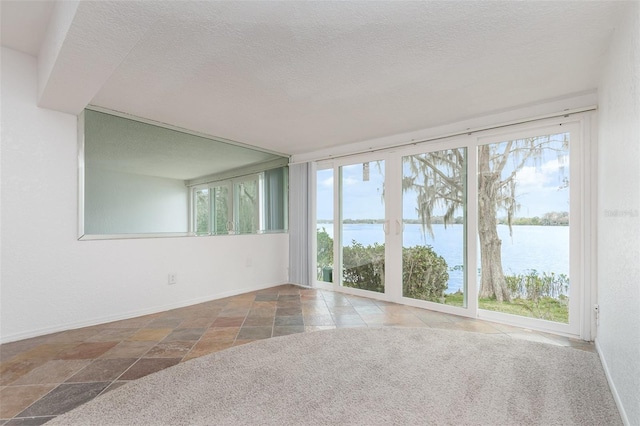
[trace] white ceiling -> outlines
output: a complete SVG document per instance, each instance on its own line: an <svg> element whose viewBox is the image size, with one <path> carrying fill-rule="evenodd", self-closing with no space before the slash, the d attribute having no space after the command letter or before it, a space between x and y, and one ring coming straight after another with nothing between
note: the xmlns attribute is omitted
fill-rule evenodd
<svg viewBox="0 0 640 426"><path fill-rule="evenodd" d="M38 55L53 9L55 3L51 1L3 1L1 3L1 19L0 23L1 27L2 45L36 56Z"/></svg>
<svg viewBox="0 0 640 426"><path fill-rule="evenodd" d="M363 2L154 2L82 1L78 7L63 3L73 18L65 28L64 19L53 19L47 34L63 34L50 67L51 75L44 75L43 106L77 114L87 103L288 154L298 154L338 145L427 128L497 111L597 89L602 60L624 2L491 2L487 1ZM34 40L50 16L58 16L46 2L2 2L2 44L34 55L39 51ZM40 63L51 56L51 44L39 42L50 50L40 53Z"/></svg>

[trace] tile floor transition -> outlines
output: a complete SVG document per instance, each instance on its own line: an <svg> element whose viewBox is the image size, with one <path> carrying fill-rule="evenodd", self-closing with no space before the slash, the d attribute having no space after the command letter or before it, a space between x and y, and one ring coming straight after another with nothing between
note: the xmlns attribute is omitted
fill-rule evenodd
<svg viewBox="0 0 640 426"><path fill-rule="evenodd" d="M328 291L302 288L292 285L276 287L145 316L8 343L0 346L0 425L39 425L127 382L191 359L255 340L303 332L346 327L425 327L505 334L514 338L542 342L590 351L594 351L593 345L586 342L494 323L454 316L416 308Z"/></svg>

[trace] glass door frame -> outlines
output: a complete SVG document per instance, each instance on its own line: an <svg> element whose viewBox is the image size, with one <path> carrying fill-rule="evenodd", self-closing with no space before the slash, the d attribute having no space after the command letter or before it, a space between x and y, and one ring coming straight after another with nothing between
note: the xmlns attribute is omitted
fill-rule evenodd
<svg viewBox="0 0 640 426"><path fill-rule="evenodd" d="M463 308L402 297L402 261L401 256L402 236L387 235L385 242L386 265L385 269L386 283L400 283L385 286L385 293L376 293L342 286L334 273L334 283L318 281L314 270L312 281L315 287L463 316L591 340L595 331L595 318L591 309L595 294L595 271L593 265L595 258L595 242L592 237L595 233L595 192L591 188L594 181L595 161L591 153L592 135L596 134L591 113L581 113L572 116L541 119L519 124L511 124L488 130L426 142L322 161L314 164L312 178L315 183L316 170L333 169L334 188L333 201L334 269L341 270L339 236L341 194L336 180L340 179L339 171L341 166L368 161L385 160L385 203L386 221L390 226L398 218L402 222L402 156L461 147L467 147L467 212L466 216L467 264L468 271L477 271L478 265L478 206L477 180L477 166L478 146L491 143L547 134L570 132L570 275L572 284L569 311L569 324L560 323L478 309L478 282L476 273L467 273L467 307ZM312 252L316 253L316 227L312 228ZM312 211L314 225L316 211L314 207ZM311 259L316 266L316 260L314 255Z"/></svg>
<svg viewBox="0 0 640 426"><path fill-rule="evenodd" d="M590 210L589 204L584 201L589 198L587 193L590 189L585 184L588 178L586 173L583 130L585 125L579 120L570 120L562 119L547 120L544 124L540 123L510 127L477 136L475 143L476 153L479 146L538 136L565 133L570 133L569 150L569 179L570 183L569 194L570 199L569 206L569 267L570 287L569 310L569 323L563 323L487 310L478 308L477 318L496 322L569 336L583 336L586 331L584 317L589 310L584 301L590 300L589 282L585 277L585 271L589 264L584 243L584 236L588 231L589 224L584 222L585 210Z"/></svg>
<svg viewBox="0 0 640 426"><path fill-rule="evenodd" d="M313 255L313 281L315 287L331 290L353 295L418 307L471 318L477 317L477 298L471 292L467 292L468 302L465 308L409 298L402 295L402 230L403 226L402 199L402 157L418 153L462 147L469 143L468 137L443 140L427 145L402 149L356 155L329 161L317 163L313 169L313 180L317 175L317 170L332 169L334 182L333 199L334 272L332 283L317 280L316 272L317 268L316 259ZM342 281L341 218L341 167L366 162L375 162L385 160L385 284L385 292L381 293L343 286ZM315 235L311 239L313 246L312 253L317 253L317 243ZM467 186L471 175L476 169L467 167ZM476 228L467 226L467 242L470 232L474 232ZM313 223L316 223L316 208L313 212L314 216ZM311 230L316 233L317 225ZM471 284L467 283L467 288L472 288Z"/></svg>
<svg viewBox="0 0 640 426"><path fill-rule="evenodd" d="M403 157L439 151L461 148L466 148L466 161L467 165L466 176L466 199L464 208L465 216L464 244L466 248L465 259L465 271L477 271L477 248L475 244L469 244L470 241L474 241L477 234L477 192L467 190L474 187L477 170L477 150L473 147L474 137L466 135L448 138L432 142L417 145L397 151L393 156L394 162L401 169L396 172L400 180L397 187L401 189L393 192L393 204L398 207L394 213L401 223L403 222L402 162ZM476 274L465 273L466 282L462 285L465 286L466 307L460 307L406 297L402 296L402 285L400 285L399 292L392 301L402 304L465 317L476 318L478 309L477 292L477 281ZM400 283L402 283L402 233L400 233L399 249L394 254L400 264Z"/></svg>
<svg viewBox="0 0 640 426"><path fill-rule="evenodd" d="M317 170L332 169L334 186L333 195L333 238L334 242L333 253L333 282L331 283L317 280L317 262L316 255L312 256L313 265L312 270L312 281L315 287L336 291L348 294L386 301L393 301L389 293L389 286L385 285L385 292L381 293L355 288L342 286L342 266L341 228L342 216L341 201L342 197L341 172L341 167L367 162L385 161L384 180L385 188L389 188L389 175L388 171L389 161L389 153L369 153L344 157L339 159L316 163L312 171L313 187L316 188L316 182ZM389 272L394 270L398 267L388 263L391 248L389 243L388 226L388 219L390 206L385 193L385 257L386 261L385 268L385 284L391 276ZM316 209L313 208L313 222L316 226L311 229L312 235L311 239L313 248L312 253L317 253L316 224ZM314 208L317 201L314 195Z"/></svg>

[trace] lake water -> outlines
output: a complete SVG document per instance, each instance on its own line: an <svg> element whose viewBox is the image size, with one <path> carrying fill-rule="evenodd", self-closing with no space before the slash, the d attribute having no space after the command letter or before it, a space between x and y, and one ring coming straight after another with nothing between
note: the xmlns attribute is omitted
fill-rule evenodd
<svg viewBox="0 0 640 426"><path fill-rule="evenodd" d="M508 225L498 225L498 233L502 241L502 261L505 274L519 274L534 269L540 273L544 272L569 275L569 226L513 226L513 236L509 236ZM463 286L463 270L451 270L458 265L463 265L463 225L441 225L433 225L434 238L424 234L420 224L405 224L403 236L403 246L408 247L419 245L431 245L434 251L445 259L450 269L449 286L446 293L454 293ZM353 239L366 246L376 243L384 244L384 232L381 224L346 224L344 228L343 242L348 245ZM332 224L318 224L319 229L324 227L329 235L333 238Z"/></svg>

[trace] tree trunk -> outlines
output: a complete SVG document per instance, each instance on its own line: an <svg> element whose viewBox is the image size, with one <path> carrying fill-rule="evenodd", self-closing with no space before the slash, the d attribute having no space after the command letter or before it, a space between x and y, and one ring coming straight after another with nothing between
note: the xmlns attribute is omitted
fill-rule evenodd
<svg viewBox="0 0 640 426"><path fill-rule="evenodd" d="M492 172L490 168L490 149L488 145L479 146L478 165L479 169L478 204L478 213L479 219L478 226L480 246L481 266L481 284L479 298L494 298L499 302L511 300L502 268L501 255L501 242L497 232L497 211L496 200L498 196L497 184L500 178L499 173Z"/></svg>

